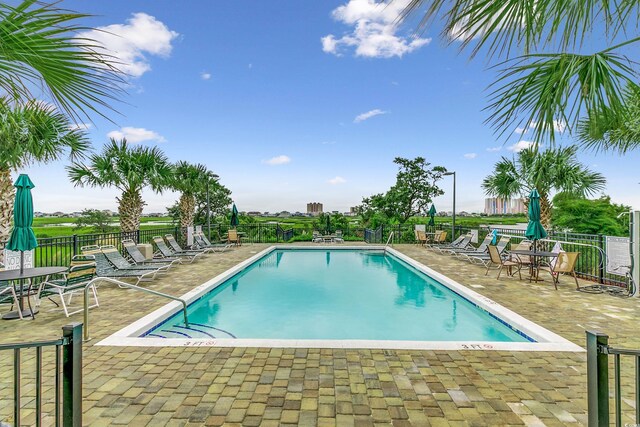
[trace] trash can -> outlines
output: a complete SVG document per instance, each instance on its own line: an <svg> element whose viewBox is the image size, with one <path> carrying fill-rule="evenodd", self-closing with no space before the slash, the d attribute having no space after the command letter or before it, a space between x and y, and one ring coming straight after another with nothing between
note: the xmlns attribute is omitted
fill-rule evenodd
<svg viewBox="0 0 640 427"><path fill-rule="evenodd" d="M145 257L147 259L152 259L153 257L153 248L151 244L138 244L137 247L140 251Z"/></svg>

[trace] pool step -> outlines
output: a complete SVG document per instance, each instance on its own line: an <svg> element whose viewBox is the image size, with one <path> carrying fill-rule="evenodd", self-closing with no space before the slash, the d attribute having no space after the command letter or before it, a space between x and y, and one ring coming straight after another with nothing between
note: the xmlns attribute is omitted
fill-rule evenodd
<svg viewBox="0 0 640 427"><path fill-rule="evenodd" d="M189 327L174 325L163 328L146 335L150 337L163 338L237 338L232 334L225 330L202 324L192 323Z"/></svg>

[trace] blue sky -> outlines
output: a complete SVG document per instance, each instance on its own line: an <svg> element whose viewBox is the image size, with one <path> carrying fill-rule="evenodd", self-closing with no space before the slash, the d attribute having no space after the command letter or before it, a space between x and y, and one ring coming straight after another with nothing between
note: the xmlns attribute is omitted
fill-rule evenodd
<svg viewBox="0 0 640 427"><path fill-rule="evenodd" d="M501 155L511 156L518 139L527 140L527 132L498 140L485 123L487 86L495 76L484 57L470 60L453 46L445 46L434 29L412 39L410 27L392 27L394 8L377 8L368 0L285 1L181 2L150 0L63 0L60 6L96 16L84 20L87 26L104 28L120 37L95 33L122 61L130 75L128 95L116 107L121 115L112 115L115 125L96 116L88 131L96 151L111 137L127 136L131 143L160 146L170 159L204 163L219 176L241 210L304 211L308 201L324 202L325 210L345 210L360 203L362 197L387 190L392 185L397 171L392 158L422 156L432 163L457 171L457 210L482 211L485 197L479 185ZM27 170L35 183L34 202L37 211L72 211L87 208L116 209L117 190L76 189L68 182L64 162L34 166ZM639 206L638 152L626 156L580 153L583 162L608 177L607 193L617 202ZM178 198L174 193L155 194L146 191L147 212L161 212ZM451 210L451 178L440 183L446 194L434 200L438 210ZM572 140L566 135L561 138L566 144Z"/></svg>

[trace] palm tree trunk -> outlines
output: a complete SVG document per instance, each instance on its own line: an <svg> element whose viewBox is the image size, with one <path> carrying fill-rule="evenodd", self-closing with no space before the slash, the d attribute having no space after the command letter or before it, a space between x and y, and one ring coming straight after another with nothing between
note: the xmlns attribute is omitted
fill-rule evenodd
<svg viewBox="0 0 640 427"><path fill-rule="evenodd" d="M119 205L118 209L120 217L120 225L122 233L128 233L138 231L140 224L140 219L145 202L142 199L140 192L135 190L129 190L122 193L122 197L117 199Z"/></svg>
<svg viewBox="0 0 640 427"><path fill-rule="evenodd" d="M195 205L195 196L191 194L187 194L183 193L180 198L179 204L180 218L181 227L184 228L191 226L193 226L194 221Z"/></svg>
<svg viewBox="0 0 640 427"><path fill-rule="evenodd" d="M540 197L541 222L541 223L546 230L549 230L551 226L551 203L547 194L541 194Z"/></svg>
<svg viewBox="0 0 640 427"><path fill-rule="evenodd" d="M13 212L13 208L15 196L15 191L11 177L11 173L9 169L4 170L0 170L0 261L3 261L4 252L3 250L5 245L9 238L11 229L11 221Z"/></svg>

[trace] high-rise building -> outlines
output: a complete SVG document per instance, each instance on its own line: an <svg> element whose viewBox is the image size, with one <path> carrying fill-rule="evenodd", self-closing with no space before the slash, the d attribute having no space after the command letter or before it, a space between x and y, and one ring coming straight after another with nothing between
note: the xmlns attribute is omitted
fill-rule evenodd
<svg viewBox="0 0 640 427"><path fill-rule="evenodd" d="M323 204L318 202L309 202L311 203L307 203L307 213L310 214L314 215L318 215L323 212Z"/></svg>
<svg viewBox="0 0 640 427"><path fill-rule="evenodd" d="M484 213L488 215L517 214L522 214L526 213L525 203L523 199L513 199L491 198L485 198L485 206Z"/></svg>

